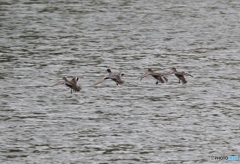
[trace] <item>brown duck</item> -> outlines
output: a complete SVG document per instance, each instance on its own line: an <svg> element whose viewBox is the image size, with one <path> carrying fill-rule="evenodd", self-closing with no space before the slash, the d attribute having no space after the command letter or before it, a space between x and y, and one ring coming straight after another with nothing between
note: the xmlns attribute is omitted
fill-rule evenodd
<svg viewBox="0 0 240 164"><path fill-rule="evenodd" d="M176 74L174 75L179 79L179 83L182 82L182 84L186 84L187 82L184 76L189 76L193 77L193 76L187 73L183 72L181 72L177 71L175 67L172 67L171 70L172 70L172 74Z"/></svg>
<svg viewBox="0 0 240 164"><path fill-rule="evenodd" d="M143 75L141 77L140 81L145 77L149 76L150 74L154 79L158 80L156 82L157 85L160 81L160 83L164 83L168 81L168 80L165 76L169 74L163 73L157 73L152 70L153 69L148 69L146 73Z"/></svg>
<svg viewBox="0 0 240 164"><path fill-rule="evenodd" d="M77 85L77 83L80 77L83 77L81 76L76 76L78 77L73 77L72 80L67 80L67 79L66 77L62 77L62 81L60 81L54 84L53 86L64 84L68 87L71 88L71 93L75 92L79 92L81 89L81 87Z"/></svg>
<svg viewBox="0 0 240 164"><path fill-rule="evenodd" d="M108 79L109 79L113 80L116 84L117 85L121 85L125 82L122 80L121 81L121 77L122 77L126 74L122 73L114 73L109 69L107 69L107 71L109 74L100 78L100 79L96 81L94 85L96 85L103 82Z"/></svg>

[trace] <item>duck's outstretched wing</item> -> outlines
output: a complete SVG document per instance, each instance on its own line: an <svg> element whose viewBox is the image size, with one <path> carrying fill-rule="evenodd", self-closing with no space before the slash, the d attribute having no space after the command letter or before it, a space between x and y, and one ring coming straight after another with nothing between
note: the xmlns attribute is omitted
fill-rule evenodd
<svg viewBox="0 0 240 164"><path fill-rule="evenodd" d="M100 78L93 84L96 85L105 81L108 77L106 76L104 76Z"/></svg>
<svg viewBox="0 0 240 164"><path fill-rule="evenodd" d="M150 75L151 73L152 72L147 72L140 77L140 81L144 78Z"/></svg>
<svg viewBox="0 0 240 164"><path fill-rule="evenodd" d="M77 84L79 78L77 77L73 77L71 81L73 83Z"/></svg>
<svg viewBox="0 0 240 164"><path fill-rule="evenodd" d="M182 72L184 75L194 77L192 75L184 72Z"/></svg>
<svg viewBox="0 0 240 164"><path fill-rule="evenodd" d="M55 86L65 84L65 82L64 81L60 81L56 83L51 86Z"/></svg>

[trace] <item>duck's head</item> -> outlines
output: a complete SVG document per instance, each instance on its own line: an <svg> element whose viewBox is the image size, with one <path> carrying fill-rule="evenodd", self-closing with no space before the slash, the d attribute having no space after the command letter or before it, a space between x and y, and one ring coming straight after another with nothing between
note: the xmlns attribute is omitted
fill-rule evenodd
<svg viewBox="0 0 240 164"><path fill-rule="evenodd" d="M67 79L64 75L64 77L62 77L62 80L67 81Z"/></svg>
<svg viewBox="0 0 240 164"><path fill-rule="evenodd" d="M173 71L177 71L175 67L172 67L171 70Z"/></svg>
<svg viewBox="0 0 240 164"><path fill-rule="evenodd" d="M109 69L106 70L108 71L106 72L111 73L111 70Z"/></svg>
<svg viewBox="0 0 240 164"><path fill-rule="evenodd" d="M153 72L153 70L152 69L148 69L148 72Z"/></svg>

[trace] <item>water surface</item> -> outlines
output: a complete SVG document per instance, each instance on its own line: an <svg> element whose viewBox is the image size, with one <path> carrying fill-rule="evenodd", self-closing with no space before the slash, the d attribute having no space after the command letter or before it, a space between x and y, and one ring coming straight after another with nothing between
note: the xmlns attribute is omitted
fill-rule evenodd
<svg viewBox="0 0 240 164"><path fill-rule="evenodd" d="M240 32L239 28L240 4L237 0L211 1L194 1L152 0L126 1L122 0L78 1L70 1L52 0L48 1L14 0L0 2L0 63L1 72L0 77L1 130L0 141L0 163L180 163L212 163L210 156L240 155L240 126L239 118L240 114L239 77L240 68L239 47ZM162 72L167 72L173 66L180 70L191 74L195 77L186 77L188 82L185 86L178 83L177 78L173 75L168 77L168 83L156 85L153 77L148 77L140 81L140 76L149 68ZM122 71L130 76L124 78L125 84L117 87L113 81L107 81L96 86L92 85L98 78L106 74L107 67L117 71ZM81 92L70 94L70 89L64 86L49 87L65 76L69 77L78 75L85 75L79 82L82 88ZM226 163L225 160L217 163Z"/></svg>

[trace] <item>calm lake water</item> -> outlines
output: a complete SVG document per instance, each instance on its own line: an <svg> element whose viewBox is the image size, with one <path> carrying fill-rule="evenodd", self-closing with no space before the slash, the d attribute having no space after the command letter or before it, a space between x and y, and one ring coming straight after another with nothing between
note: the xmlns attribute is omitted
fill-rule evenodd
<svg viewBox="0 0 240 164"><path fill-rule="evenodd" d="M42 163L81 163L85 164L100 163L132 164L145 163L157 164L162 163L229 163L226 161L212 161L211 156L217 156L240 155L240 18L240 1L236 0L180 0L176 1L172 0L81 0L47 0L1 0L0 5L0 69L0 111L0 160L1 164ZM169 72L171 67L190 73L193 77L186 77L188 82L185 86L178 83L177 78L173 75L169 76L167 83L156 85L154 79L149 76L140 81L140 77L149 68L162 72ZM107 74L106 68L125 73L130 76L124 77L125 85L118 86L110 80L96 86L92 85L98 78ZM70 89L63 85L50 87L64 76L70 77L80 75L85 77L79 80L82 90L78 93L70 94Z"/></svg>

